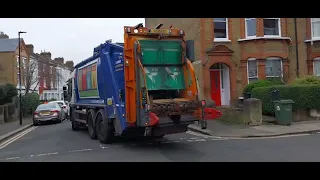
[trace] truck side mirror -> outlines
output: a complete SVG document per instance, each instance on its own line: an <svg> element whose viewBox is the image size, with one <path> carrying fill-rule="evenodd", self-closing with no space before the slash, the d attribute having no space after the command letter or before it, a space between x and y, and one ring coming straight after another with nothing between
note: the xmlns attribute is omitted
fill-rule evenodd
<svg viewBox="0 0 320 180"><path fill-rule="evenodd" d="M187 40L186 43L186 55L188 59L192 62L196 61L195 60L195 55L194 44L194 40Z"/></svg>

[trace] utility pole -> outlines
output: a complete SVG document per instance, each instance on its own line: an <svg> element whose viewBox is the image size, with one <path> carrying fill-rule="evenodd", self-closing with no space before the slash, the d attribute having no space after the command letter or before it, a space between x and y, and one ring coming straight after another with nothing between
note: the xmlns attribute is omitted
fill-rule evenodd
<svg viewBox="0 0 320 180"><path fill-rule="evenodd" d="M19 122L21 126L22 124L22 111L21 106L22 108L22 103L21 88L22 88L21 83L21 50L20 45L21 47L20 40L21 42L20 35L20 34L27 33L25 32L19 31L18 34L18 39L19 43L18 41L19 49L18 47L19 54L18 52L19 58Z"/></svg>
<svg viewBox="0 0 320 180"><path fill-rule="evenodd" d="M59 76L60 67L58 70L57 68L57 78L58 82L57 84L58 98L59 102L61 98L60 97L60 88L59 90L60 86L59 88L60 81Z"/></svg>

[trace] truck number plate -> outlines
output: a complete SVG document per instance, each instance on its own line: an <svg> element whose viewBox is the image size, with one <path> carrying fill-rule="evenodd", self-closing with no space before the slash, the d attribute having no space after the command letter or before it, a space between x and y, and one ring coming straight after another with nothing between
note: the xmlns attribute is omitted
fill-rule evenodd
<svg viewBox="0 0 320 180"><path fill-rule="evenodd" d="M163 34L169 34L169 29L152 29L151 28L150 33Z"/></svg>

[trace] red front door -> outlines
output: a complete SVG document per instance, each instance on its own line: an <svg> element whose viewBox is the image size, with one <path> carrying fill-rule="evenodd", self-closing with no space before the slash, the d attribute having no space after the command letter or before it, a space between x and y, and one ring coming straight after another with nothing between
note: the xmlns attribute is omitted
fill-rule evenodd
<svg viewBox="0 0 320 180"><path fill-rule="evenodd" d="M221 106L221 94L220 77L220 71L211 71L211 95L213 102L214 100L217 106Z"/></svg>

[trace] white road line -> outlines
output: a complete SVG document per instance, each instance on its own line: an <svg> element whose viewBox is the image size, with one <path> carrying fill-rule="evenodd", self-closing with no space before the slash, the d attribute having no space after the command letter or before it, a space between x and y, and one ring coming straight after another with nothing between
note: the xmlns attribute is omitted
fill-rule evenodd
<svg viewBox="0 0 320 180"><path fill-rule="evenodd" d="M69 153L78 152L91 151L93 150L91 149L82 149L78 150L75 150L69 151Z"/></svg>
<svg viewBox="0 0 320 180"><path fill-rule="evenodd" d="M210 138L223 139L227 139L222 137L216 136L211 136L198 133L191 131L187 131L186 133L193 135L198 136L202 138ZM198 139L196 138L189 138L192 139Z"/></svg>
<svg viewBox="0 0 320 180"><path fill-rule="evenodd" d="M5 158L5 160L10 160L19 159L21 157L12 157L8 158Z"/></svg>
<svg viewBox="0 0 320 180"><path fill-rule="evenodd" d="M16 135L11 138L0 144L0 149L1 149L7 146L17 140L25 135L30 132L37 128L37 125L36 127L34 126Z"/></svg>
<svg viewBox="0 0 320 180"><path fill-rule="evenodd" d="M295 137L306 136L310 136L310 134L295 134L291 135L285 135L279 136L263 137L255 137L247 138L243 138L231 137L227 139L231 140L252 140L265 139L269 139L284 138Z"/></svg>
<svg viewBox="0 0 320 180"><path fill-rule="evenodd" d="M59 153L57 152L54 152L50 153L41 153L36 155L32 155L29 157L31 157L38 156L36 157L43 156L56 155Z"/></svg>

